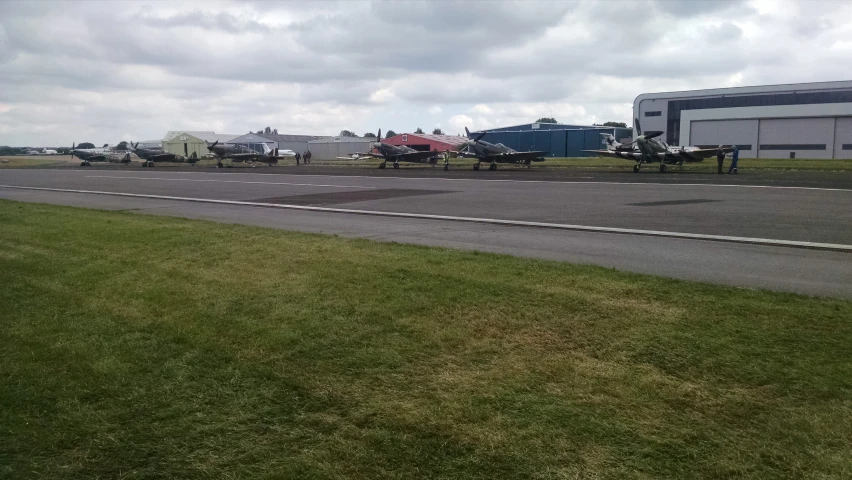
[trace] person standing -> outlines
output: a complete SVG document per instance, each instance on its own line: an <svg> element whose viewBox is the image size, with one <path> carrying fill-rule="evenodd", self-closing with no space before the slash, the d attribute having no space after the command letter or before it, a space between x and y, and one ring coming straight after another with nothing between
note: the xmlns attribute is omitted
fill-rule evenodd
<svg viewBox="0 0 852 480"><path fill-rule="evenodd" d="M449 151L445 150L443 154L444 164L444 170L447 171L449 170L449 157L450 159Z"/></svg>
<svg viewBox="0 0 852 480"><path fill-rule="evenodd" d="M732 153L731 151L732 161L727 174L738 174L738 169L737 167L739 151L737 145L732 145Z"/></svg>
<svg viewBox="0 0 852 480"><path fill-rule="evenodd" d="M312 155L310 151L310 150L306 153L307 159L307 163L310 164L311 162Z"/></svg>
<svg viewBox="0 0 852 480"><path fill-rule="evenodd" d="M296 152L295 154L295 158L297 166L299 166L301 157L299 152Z"/></svg>
<svg viewBox="0 0 852 480"><path fill-rule="evenodd" d="M723 174L723 169L724 159L726 155L725 153L722 145L719 145L716 155L717 159L718 169L718 174Z"/></svg>

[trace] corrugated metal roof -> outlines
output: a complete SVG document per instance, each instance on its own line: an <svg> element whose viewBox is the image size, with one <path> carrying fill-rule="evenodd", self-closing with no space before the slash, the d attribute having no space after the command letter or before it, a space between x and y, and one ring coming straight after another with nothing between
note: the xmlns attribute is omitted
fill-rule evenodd
<svg viewBox="0 0 852 480"><path fill-rule="evenodd" d="M321 137L314 140L311 140L307 143L335 143L364 142L375 142L377 138L371 137L360 137L338 136L332 137Z"/></svg>
<svg viewBox="0 0 852 480"><path fill-rule="evenodd" d="M447 143L453 145L459 145L466 142L467 138L465 137L449 135L420 134L407 133L408 137L416 137L438 142ZM401 134L397 134L396 136L403 135ZM410 139L408 143L411 143Z"/></svg>
<svg viewBox="0 0 852 480"><path fill-rule="evenodd" d="M332 138L328 136L302 135L280 134L268 134L264 133L262 134L255 134L261 137L277 142L308 142L314 140L325 138Z"/></svg>
<svg viewBox="0 0 852 480"><path fill-rule="evenodd" d="M168 131L166 135L164 136L162 141L167 141L171 140L175 137L182 134L187 134L197 136L200 134L214 134L214 131L188 131L182 130L180 131Z"/></svg>
<svg viewBox="0 0 852 480"><path fill-rule="evenodd" d="M192 136L210 143L216 142L225 143L240 136L236 134L217 134L211 131L169 131L163 141L166 142L172 140L177 137L184 134Z"/></svg>

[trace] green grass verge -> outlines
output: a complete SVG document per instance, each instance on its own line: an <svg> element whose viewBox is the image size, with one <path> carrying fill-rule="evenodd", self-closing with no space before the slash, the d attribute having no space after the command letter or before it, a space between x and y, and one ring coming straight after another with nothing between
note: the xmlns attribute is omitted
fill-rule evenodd
<svg viewBox="0 0 852 480"><path fill-rule="evenodd" d="M852 302L737 289L618 272L607 269L470 252L383 243L161 217L0 201L0 477L11 478L702 478L850 478L852 468Z"/></svg>
<svg viewBox="0 0 852 480"><path fill-rule="evenodd" d="M5 168L20 168L37 167L54 166L75 164L79 165L79 160L75 161L69 160L69 156L60 156L35 157L29 156L10 156L0 157L0 169Z"/></svg>
<svg viewBox="0 0 852 480"><path fill-rule="evenodd" d="M791 170L814 171L852 171L852 160L798 159L740 159L738 165L739 171L760 170ZM543 162L534 163L531 169L552 168L568 168L598 170L631 170L633 163L627 160L599 157L585 157L581 158L548 158ZM315 160L312 164L321 165L377 167L380 162L372 159L355 161L343 160ZM715 159L710 159L703 162L685 164L683 168L687 171L716 172L717 167ZM457 158L450 161L451 169L471 168L475 161L464 158ZM402 163L403 168L433 168L426 165ZM501 164L499 169L526 168L520 166ZM642 168L652 171L657 169L657 165L647 165ZM730 158L725 161L725 172L730 164ZM669 167L673 171L677 171L678 167ZM439 162L436 168L441 168L443 164Z"/></svg>

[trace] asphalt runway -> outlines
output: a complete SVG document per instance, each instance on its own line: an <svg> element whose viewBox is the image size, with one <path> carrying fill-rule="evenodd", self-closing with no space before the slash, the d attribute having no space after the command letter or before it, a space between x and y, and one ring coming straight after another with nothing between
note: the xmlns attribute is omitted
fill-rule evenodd
<svg viewBox="0 0 852 480"><path fill-rule="evenodd" d="M606 266L623 270L748 287L852 298L852 174L808 172L804 175L764 174L735 176L566 172L556 175L508 170L501 172L434 172L430 169L383 170L334 168L178 169L117 168L0 170L0 198L133 211L376 239L480 250ZM41 188L54 190L32 190L9 187ZM143 196L113 196L106 193ZM792 247L782 242L799 242Z"/></svg>

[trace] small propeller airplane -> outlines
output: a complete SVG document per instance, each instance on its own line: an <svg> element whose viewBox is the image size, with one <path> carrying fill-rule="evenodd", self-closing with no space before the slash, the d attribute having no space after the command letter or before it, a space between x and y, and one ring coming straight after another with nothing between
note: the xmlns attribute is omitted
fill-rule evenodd
<svg viewBox="0 0 852 480"><path fill-rule="evenodd" d="M381 142L381 129L379 129L376 140L371 147L376 153L371 152L354 154L361 158L374 157L384 160L379 165L379 169L385 169L388 161L392 161L393 168L399 169L399 162L436 164L439 153L437 150L427 151L421 151L405 146L397 146Z"/></svg>
<svg viewBox="0 0 852 480"><path fill-rule="evenodd" d="M138 148L139 142L135 144L131 143L131 151L143 160L142 167L154 167L155 162L166 162L187 163L194 165L199 159L194 151L188 158L183 156L167 152L160 148Z"/></svg>
<svg viewBox="0 0 852 480"><path fill-rule="evenodd" d="M101 162L130 163L131 159L129 152L122 150L113 150L108 144L101 148L83 149L77 149L72 142L72 147L69 152L72 158L76 157L82 160L80 166L91 166L91 162Z"/></svg>
<svg viewBox="0 0 852 480"><path fill-rule="evenodd" d="M225 160L238 163L250 163L257 162L266 163L270 166L278 163L279 159L294 157L295 153L289 150L284 150L282 155L277 155L277 150L272 150L265 144L263 144L265 152L261 153L240 145L224 144L220 145L218 140L206 147L217 159L217 168L221 168L225 166L223 162Z"/></svg>
<svg viewBox="0 0 852 480"><path fill-rule="evenodd" d="M481 132L472 138L469 129L465 126L465 131L469 140L460 146L459 150L464 156L475 158L479 161L473 165L473 170L479 170L481 162L490 162L489 170L497 170L497 163L508 163L524 165L529 168L534 160L536 162L544 161L544 155L548 152L538 151L518 152L500 143L494 144L480 140L489 132Z"/></svg>
<svg viewBox="0 0 852 480"><path fill-rule="evenodd" d="M624 144L617 142L611 134L601 134L607 146L607 150L584 150L585 152L596 153L600 156L628 159L634 161L633 172L639 172L643 164L660 163L659 170L662 173L667 171L667 165L678 165L682 167L684 163L700 162L717 154L718 148L703 148L692 146L671 146L656 138L662 135L664 131L648 131L643 134L638 118L635 121L638 136L635 140ZM722 148L726 154L733 150L731 146Z"/></svg>

